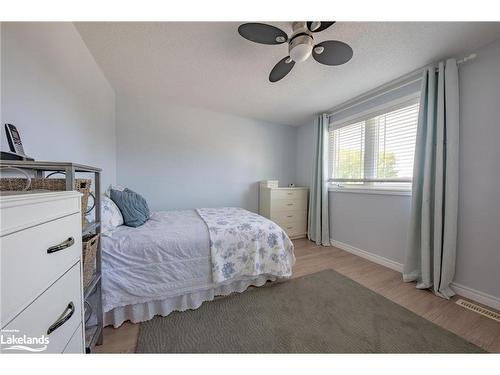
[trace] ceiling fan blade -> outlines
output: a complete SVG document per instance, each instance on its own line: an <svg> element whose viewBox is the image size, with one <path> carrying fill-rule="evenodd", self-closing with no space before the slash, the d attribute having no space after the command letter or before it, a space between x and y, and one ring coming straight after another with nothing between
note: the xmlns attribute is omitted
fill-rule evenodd
<svg viewBox="0 0 500 375"><path fill-rule="evenodd" d="M260 23L246 23L239 26L238 29L239 34L246 39L258 43L273 45L274 44L280 44L286 42L288 38L287 34L282 30L274 26L266 24Z"/></svg>
<svg viewBox="0 0 500 375"><path fill-rule="evenodd" d="M272 82L276 82L280 80L286 76L292 69L295 64L295 62L288 56L278 62L273 68L270 73L269 77L269 81Z"/></svg>
<svg viewBox="0 0 500 375"><path fill-rule="evenodd" d="M307 24L307 28L312 32L320 32L326 29L331 26L336 22L334 21L320 21L322 22L315 21L317 22L308 21ZM319 28L317 25L319 22Z"/></svg>
<svg viewBox="0 0 500 375"><path fill-rule="evenodd" d="M325 41L316 45L313 49L313 58L320 63L333 66L337 65L341 65L348 62L352 58L353 54L353 50L348 44L338 41Z"/></svg>

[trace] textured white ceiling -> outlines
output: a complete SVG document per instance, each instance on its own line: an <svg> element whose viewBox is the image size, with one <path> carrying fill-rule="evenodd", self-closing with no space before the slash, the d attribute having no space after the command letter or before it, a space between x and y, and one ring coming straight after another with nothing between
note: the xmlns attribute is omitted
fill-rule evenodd
<svg viewBox="0 0 500 375"><path fill-rule="evenodd" d="M165 100L287 125L301 125L310 121L311 116L431 62L474 50L500 37L500 23L392 23L340 22L315 36L315 42L332 39L347 42L354 50L353 59L345 65L334 67L321 65L311 58L303 63L296 64L291 73L282 80L273 84L268 81L269 72L278 61L287 55L287 44L270 46L253 43L242 38L237 32L238 23L217 22L149 23L75 23L85 42L118 94L161 97ZM292 23L270 22L290 34Z"/></svg>

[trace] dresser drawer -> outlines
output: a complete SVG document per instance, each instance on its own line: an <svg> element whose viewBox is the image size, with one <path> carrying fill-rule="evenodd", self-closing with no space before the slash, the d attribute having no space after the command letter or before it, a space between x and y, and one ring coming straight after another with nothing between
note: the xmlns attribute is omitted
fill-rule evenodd
<svg viewBox="0 0 500 375"><path fill-rule="evenodd" d="M279 211L273 212L271 216L271 220L277 223L286 223L298 221L303 220L307 220L307 211L305 210L302 210L298 211Z"/></svg>
<svg viewBox="0 0 500 375"><path fill-rule="evenodd" d="M2 237L0 254L1 272L0 280L2 301L1 306L1 323L2 327L61 276L66 271L80 259L81 251L81 219L80 214L74 214ZM52 247L62 244L59 249Z"/></svg>
<svg viewBox="0 0 500 375"><path fill-rule="evenodd" d="M308 191L304 189L274 189L276 190L272 190L271 195L272 195L272 199L286 199L303 200L307 200L307 193Z"/></svg>
<svg viewBox="0 0 500 375"><path fill-rule="evenodd" d="M276 200L272 201L271 206L271 216L272 216L278 211L297 211L306 210L307 208L307 202L308 201L304 200L280 199L282 200Z"/></svg>
<svg viewBox="0 0 500 375"><path fill-rule="evenodd" d="M81 278L80 263L78 262L48 289L24 310L11 322L3 330L16 330L15 335L31 337L40 337L43 335L48 338L47 348L42 352L47 353L62 353L69 342L74 332L82 322L81 289ZM58 323L62 323L58 327Z"/></svg>
<svg viewBox="0 0 500 375"><path fill-rule="evenodd" d="M307 226L307 218L305 217L301 217L294 220L276 221L277 224L283 229L287 231L295 229L296 230L300 230L305 233Z"/></svg>
<svg viewBox="0 0 500 375"><path fill-rule="evenodd" d="M36 194L7 195L1 197L0 204L2 218L1 233L2 236L47 222L69 215L80 212L81 200L81 194L74 191L59 191L57 192L45 192Z"/></svg>
<svg viewBox="0 0 500 375"><path fill-rule="evenodd" d="M81 323L80 325L74 333L64 350L63 353L67 354L74 353L84 353L83 332L83 326Z"/></svg>
<svg viewBox="0 0 500 375"><path fill-rule="evenodd" d="M307 224L306 220L301 220L299 221L283 223L277 222L278 225L286 232L289 237L293 237L301 235L304 235L307 231Z"/></svg>

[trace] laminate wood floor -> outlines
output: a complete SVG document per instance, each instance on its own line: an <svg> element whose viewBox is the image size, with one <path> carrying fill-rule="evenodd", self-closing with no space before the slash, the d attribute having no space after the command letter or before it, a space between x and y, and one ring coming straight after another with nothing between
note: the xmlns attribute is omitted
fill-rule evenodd
<svg viewBox="0 0 500 375"><path fill-rule="evenodd" d="M427 291L415 289L415 283L403 283L400 273L334 247L321 247L306 239L294 240L297 261L294 269L293 278L299 277L327 269L333 269L338 272L432 322L458 335L490 352L500 353L500 323L459 306L455 304L456 298L464 298L456 296L451 300L442 299ZM104 331L104 344L95 348L94 353L134 353L138 335L139 324L127 322L118 328L106 327Z"/></svg>

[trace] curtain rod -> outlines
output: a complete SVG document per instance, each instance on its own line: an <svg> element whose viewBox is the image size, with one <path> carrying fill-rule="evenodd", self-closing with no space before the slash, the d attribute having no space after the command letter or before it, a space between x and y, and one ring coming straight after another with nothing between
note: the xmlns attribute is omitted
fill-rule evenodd
<svg viewBox="0 0 500 375"><path fill-rule="evenodd" d="M341 112L386 94L393 91L421 80L422 71L430 66L435 65L434 63L422 67L395 79L389 82L356 97L345 102L326 111L328 116ZM459 65L476 58L477 54L473 53L457 61ZM437 66L436 68L437 72L439 69ZM387 91L383 89L388 88Z"/></svg>

